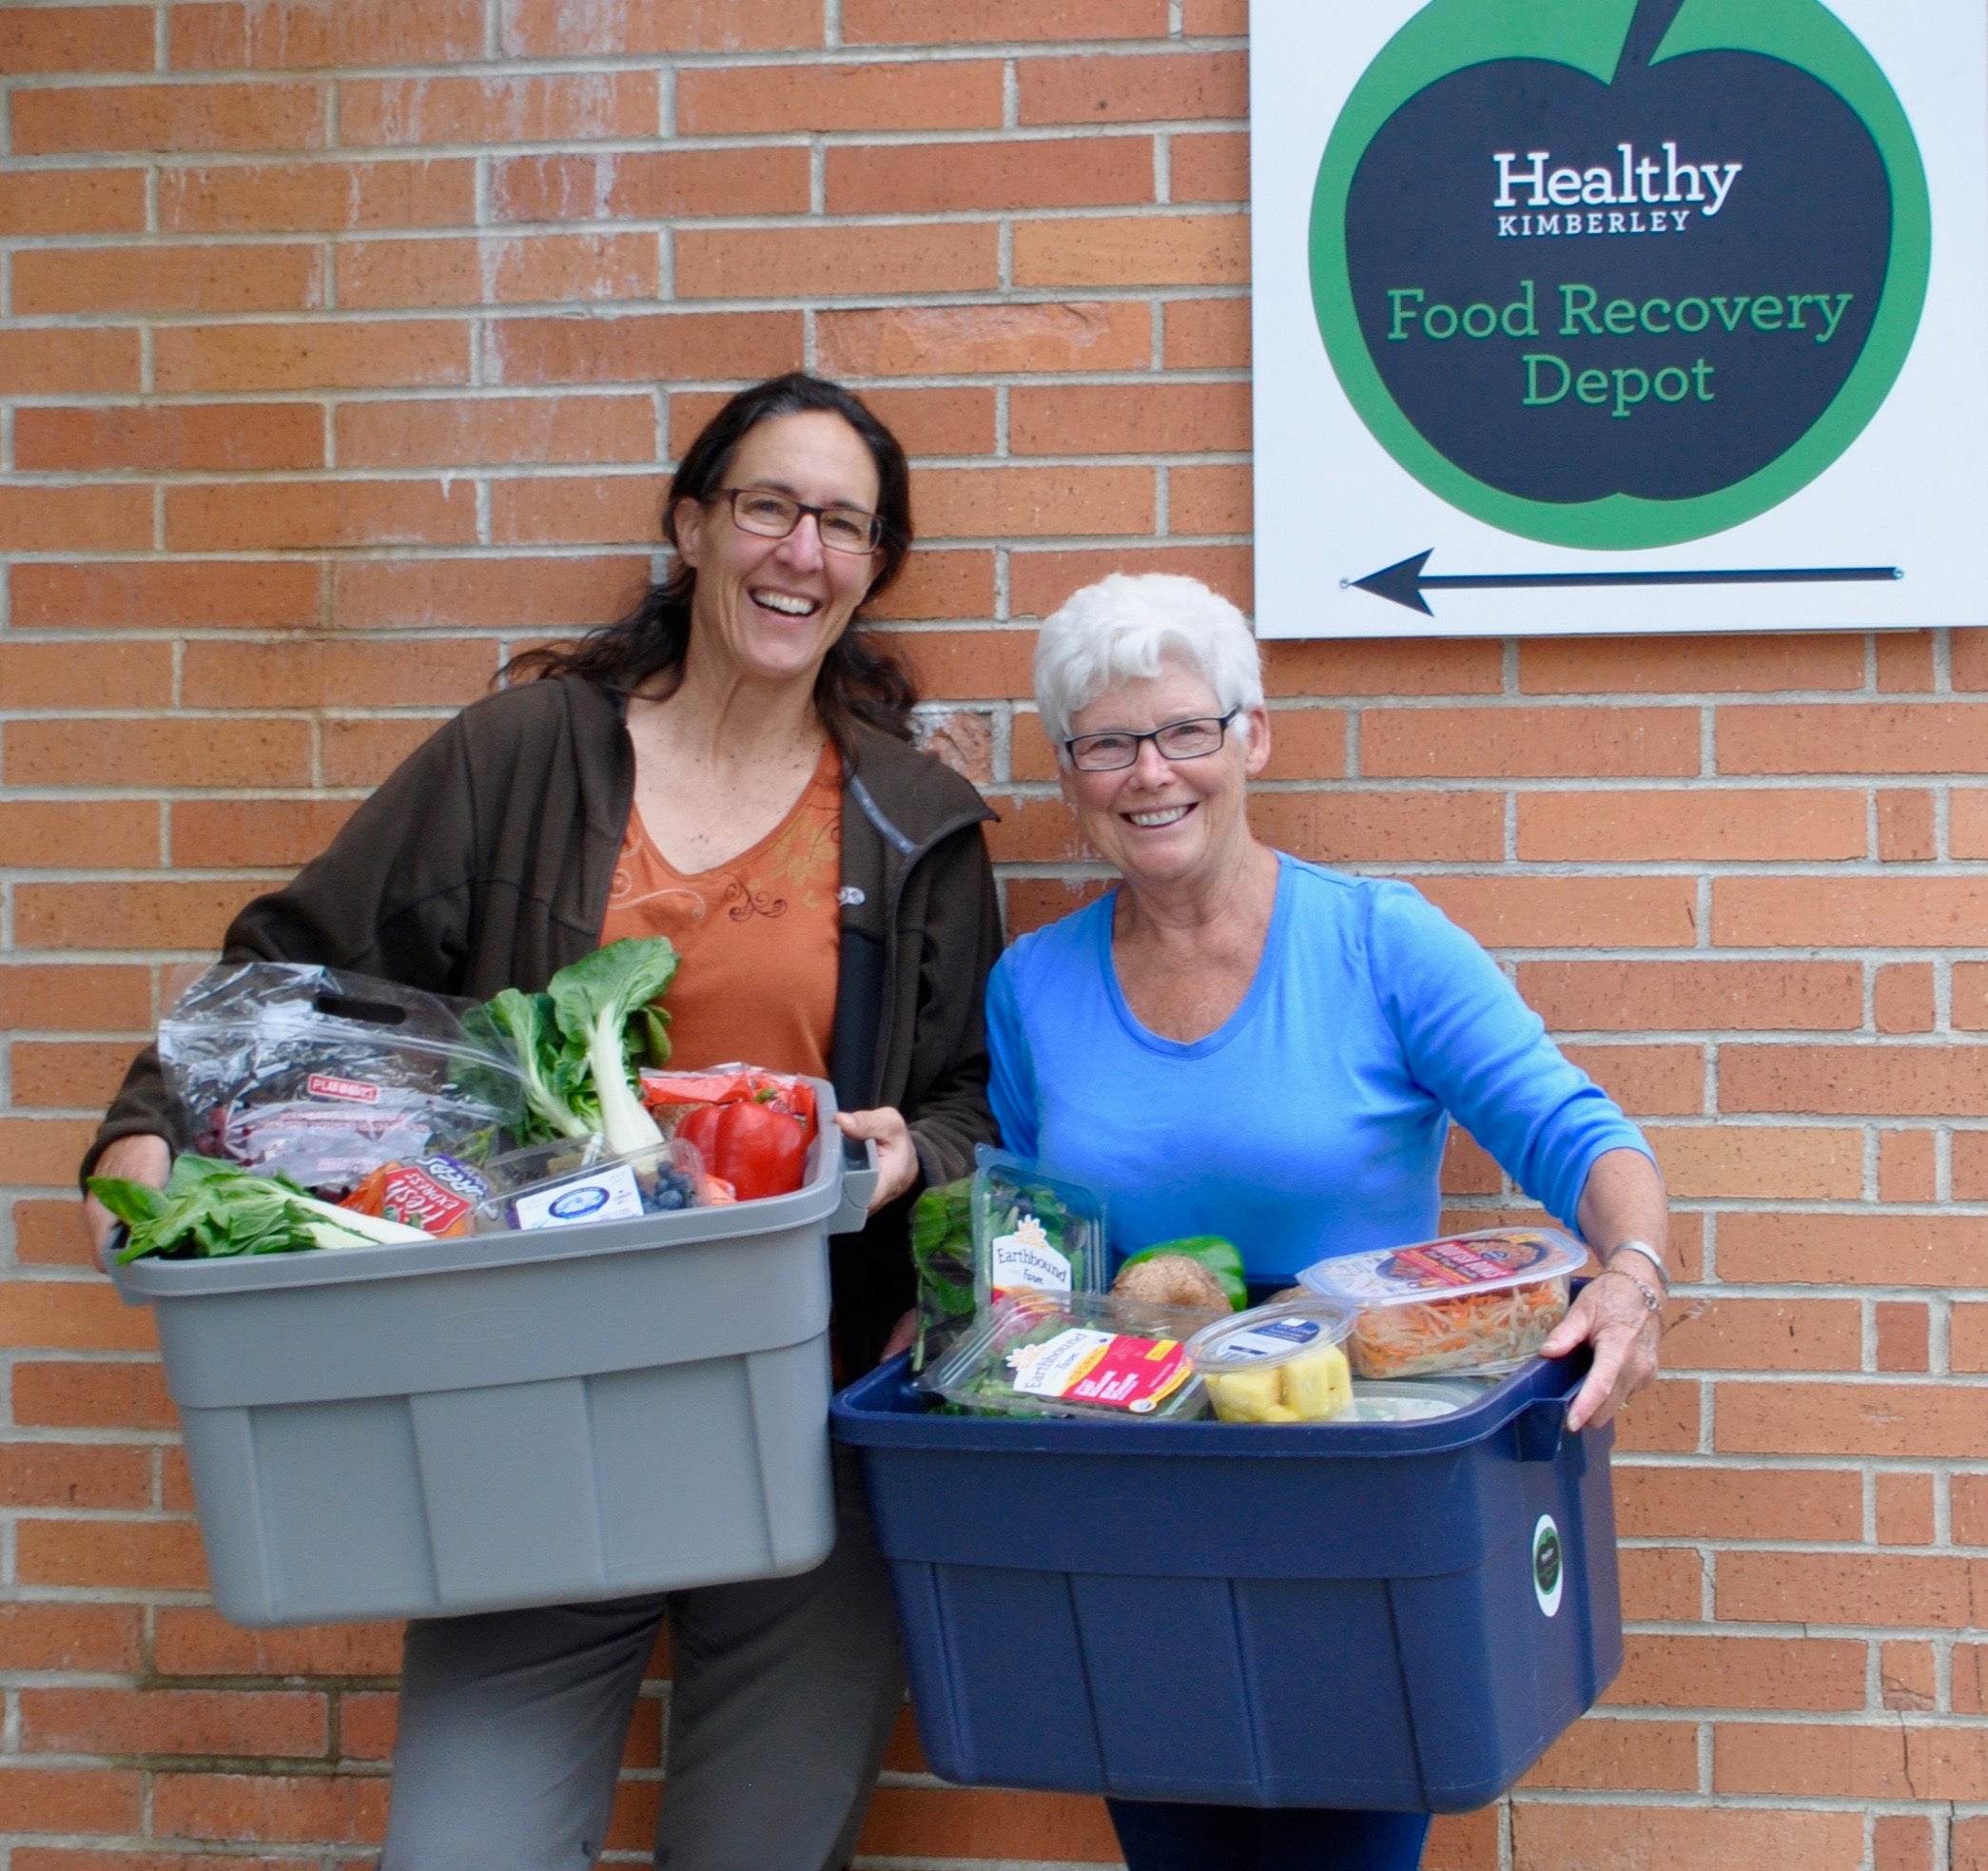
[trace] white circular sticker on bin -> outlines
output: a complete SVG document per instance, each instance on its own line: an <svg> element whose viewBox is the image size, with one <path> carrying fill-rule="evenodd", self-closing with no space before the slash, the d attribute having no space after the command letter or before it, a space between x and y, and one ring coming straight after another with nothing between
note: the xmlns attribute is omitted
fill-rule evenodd
<svg viewBox="0 0 1988 1871"><path fill-rule="evenodd" d="M1565 1559L1563 1542L1557 1525L1551 1516L1543 1514L1536 1523L1531 1545L1531 1569L1534 1593L1542 1612L1549 1618L1555 1616L1561 1605L1565 1580Z"/></svg>

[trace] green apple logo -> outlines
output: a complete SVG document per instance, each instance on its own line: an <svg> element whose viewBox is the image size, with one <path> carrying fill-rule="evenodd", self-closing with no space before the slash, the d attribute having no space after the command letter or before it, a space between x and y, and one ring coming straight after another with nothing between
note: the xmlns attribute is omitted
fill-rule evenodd
<svg viewBox="0 0 1988 1871"><path fill-rule="evenodd" d="M1930 200L1917 141L1890 82L1822 0L1430 0L1365 72L1333 130L1314 193L1309 249L1315 307L1332 365L1370 431L1407 472L1450 503L1502 531L1564 546L1622 551L1669 545L1725 531L1773 508L1821 475L1861 434L1896 383L1920 325L1932 255Z"/></svg>

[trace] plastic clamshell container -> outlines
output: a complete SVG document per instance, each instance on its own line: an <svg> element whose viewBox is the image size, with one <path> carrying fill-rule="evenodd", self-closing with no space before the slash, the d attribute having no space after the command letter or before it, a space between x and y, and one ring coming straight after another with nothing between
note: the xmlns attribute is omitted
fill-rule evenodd
<svg viewBox="0 0 1988 1871"><path fill-rule="evenodd" d="M482 1169L493 1192L476 1210L476 1232L568 1226L658 1213L672 1213L700 1205L703 1176L702 1159L692 1144L672 1138L620 1156L587 1149L597 1138L538 1144L494 1159ZM676 1202L657 1204L658 1189L676 1192Z"/></svg>
<svg viewBox="0 0 1988 1871"><path fill-rule="evenodd" d="M1043 1172L1034 1161L979 1144L970 1199L974 1243L976 1305L984 1311L1023 1291L1098 1296L1104 1292L1108 1252L1104 1198L1089 1186Z"/></svg>
<svg viewBox="0 0 1988 1871"><path fill-rule="evenodd" d="M1471 1380L1399 1380L1376 1381L1354 1379L1352 1406L1335 1421L1350 1423L1389 1424L1429 1420L1451 1415L1482 1400L1483 1388Z"/></svg>
<svg viewBox="0 0 1988 1871"><path fill-rule="evenodd" d="M1186 1345L1189 1358L1205 1385L1215 1415L1223 1422L1315 1422L1335 1420L1352 1407L1353 1394L1347 1361L1339 1347L1353 1328L1354 1315L1346 1309L1323 1300L1273 1303L1218 1320L1196 1333ZM1275 1417L1259 1413L1268 1408L1279 1412Z"/></svg>
<svg viewBox="0 0 1988 1871"><path fill-rule="evenodd" d="M126 1301L153 1306L167 1387L178 1409L216 1606L228 1619L253 1627L445 1614L600 1599L809 1569L831 1549L834 1523L827 1418L830 1386L828 1236L859 1225L875 1178L874 1154L843 1147L829 1086L816 1083L825 1115L802 1189L788 1196L614 1222L231 1260L137 1260L113 1274Z"/></svg>
<svg viewBox="0 0 1988 1871"><path fill-rule="evenodd" d="M1207 1408L1203 1387L1186 1354L1184 1341L1208 1319L1206 1314L1149 1306L1106 1296L1024 1292L1004 1300L917 1381L921 1388L972 1412L1146 1423L1199 1415Z"/></svg>
<svg viewBox="0 0 1988 1871"><path fill-rule="evenodd" d="M1324 1259L1299 1273L1303 1287L1359 1314L1347 1345L1354 1374L1373 1380L1443 1374L1502 1374L1519 1368L1534 1355L1568 1309L1570 1277L1587 1262L1588 1250L1567 1234L1552 1228L1503 1228Z"/></svg>
<svg viewBox="0 0 1988 1871"><path fill-rule="evenodd" d="M1531 1364L1448 1415L1427 1422L1282 1426L1050 1421L935 1415L895 1360L838 1394L835 1435L861 1452L881 1549L891 1567L924 1753L947 1781L1161 1801L1456 1812L1479 1808L1511 1785L1615 1678L1623 1654L1607 1428L1566 1433L1566 1408L1586 1369L1579 1357ZM1156 1655L1194 1661L1184 1678L1156 1670Z"/></svg>

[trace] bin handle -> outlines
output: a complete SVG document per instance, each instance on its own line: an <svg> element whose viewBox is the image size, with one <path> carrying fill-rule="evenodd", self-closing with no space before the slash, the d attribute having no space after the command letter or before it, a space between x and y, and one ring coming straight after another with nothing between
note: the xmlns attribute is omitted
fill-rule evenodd
<svg viewBox="0 0 1988 1871"><path fill-rule="evenodd" d="M858 1232L866 1225L880 1172L877 1145L874 1140L857 1140L842 1136L843 1164L840 1206L829 1220L828 1231L831 1236Z"/></svg>
<svg viewBox="0 0 1988 1871"><path fill-rule="evenodd" d="M1553 1462L1559 1456L1571 1397L1538 1397L1513 1418L1518 1458L1523 1462Z"/></svg>

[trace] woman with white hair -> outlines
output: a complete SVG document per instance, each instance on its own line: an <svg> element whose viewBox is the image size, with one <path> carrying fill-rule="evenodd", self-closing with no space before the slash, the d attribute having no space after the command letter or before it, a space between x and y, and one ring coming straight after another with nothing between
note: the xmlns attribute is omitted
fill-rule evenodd
<svg viewBox="0 0 1988 1871"><path fill-rule="evenodd" d="M1666 1275L1666 1192L1645 1140L1603 1091L1563 1057L1489 955L1408 884L1341 874L1266 848L1249 828L1246 785L1268 766L1272 738L1256 642L1237 608L1190 578L1116 575L1074 595L1043 628L1035 659L1036 700L1082 833L1122 881L1103 899L1016 943L997 965L987 991L992 1103L1009 1147L1107 1192L1115 1253L1207 1232L1236 1240L1253 1282L1281 1285L1317 1258L1424 1239L1438 1233L1440 1158L1452 1114L1552 1214L1575 1225L1605 1264L1544 1349L1556 1357L1591 1342L1594 1363L1569 1413L1571 1428L1604 1422L1655 1374ZM1132 1871L1413 1871L1429 1822L1419 1814L1218 1807L1112 1801L1109 1807Z"/></svg>

